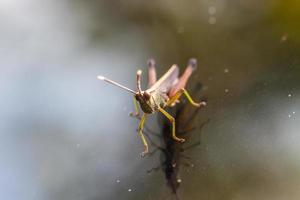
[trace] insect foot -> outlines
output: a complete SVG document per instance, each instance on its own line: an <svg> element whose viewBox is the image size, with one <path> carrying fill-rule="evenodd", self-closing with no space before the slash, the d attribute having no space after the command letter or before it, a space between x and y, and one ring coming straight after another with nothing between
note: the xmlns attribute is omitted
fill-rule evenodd
<svg viewBox="0 0 300 200"><path fill-rule="evenodd" d="M144 151L140 154L143 159L146 155L147 153L148 155L148 146L146 146Z"/></svg>
<svg viewBox="0 0 300 200"><path fill-rule="evenodd" d="M199 108L203 106L206 106L208 104L204 101L203 101L199 103L194 103L193 105Z"/></svg>
<svg viewBox="0 0 300 200"><path fill-rule="evenodd" d="M179 142L184 143L185 141L185 139L181 138L179 138Z"/></svg>
<svg viewBox="0 0 300 200"><path fill-rule="evenodd" d="M175 138L173 135L173 139L177 141L177 142L181 142L181 143L185 142L185 139L183 138L179 138L175 136Z"/></svg>
<svg viewBox="0 0 300 200"><path fill-rule="evenodd" d="M207 104L207 102L203 101L201 103L200 101L200 106L206 106Z"/></svg>
<svg viewBox="0 0 300 200"><path fill-rule="evenodd" d="M129 112L130 117L134 117L139 119L140 117L139 118L139 113L130 112L130 114Z"/></svg>

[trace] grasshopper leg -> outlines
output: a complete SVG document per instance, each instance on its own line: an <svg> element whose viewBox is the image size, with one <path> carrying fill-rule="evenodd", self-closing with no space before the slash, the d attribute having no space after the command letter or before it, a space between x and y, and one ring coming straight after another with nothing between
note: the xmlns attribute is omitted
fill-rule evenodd
<svg viewBox="0 0 300 200"><path fill-rule="evenodd" d="M185 139L181 138L179 138L176 136L175 123L175 119L167 112L163 109L161 108L159 108L159 111L165 115L169 120L172 124L172 138L177 141L181 142L185 142Z"/></svg>
<svg viewBox="0 0 300 200"><path fill-rule="evenodd" d="M148 87L150 88L157 80L156 74L156 70L155 66L156 64L154 59L152 58L151 57L148 61Z"/></svg>
<svg viewBox="0 0 300 200"><path fill-rule="evenodd" d="M141 154L142 158L143 157L148 153L148 145L143 133L143 128L145 120L147 116L147 114L143 114L139 125L138 128L138 132L140 136L144 146L144 150Z"/></svg>
<svg viewBox="0 0 300 200"><path fill-rule="evenodd" d="M206 106L207 103L204 101L203 101L199 103L194 102L192 98L187 91L183 88L180 90L184 92L183 93L186 97L188 100L192 105L197 107Z"/></svg>
<svg viewBox="0 0 300 200"><path fill-rule="evenodd" d="M137 119L140 114L140 112L138 104L136 99L134 97L133 99L134 101L135 113L133 112L130 113L130 116L133 117L137 117Z"/></svg>
<svg viewBox="0 0 300 200"><path fill-rule="evenodd" d="M176 101L180 98L182 94L184 94L188 100L192 105L197 107L206 106L206 102L203 101L199 103L194 102L194 101L187 91L183 88L181 89L177 92L176 93L173 97L171 97L167 103L167 106L171 106L172 104L176 103Z"/></svg>

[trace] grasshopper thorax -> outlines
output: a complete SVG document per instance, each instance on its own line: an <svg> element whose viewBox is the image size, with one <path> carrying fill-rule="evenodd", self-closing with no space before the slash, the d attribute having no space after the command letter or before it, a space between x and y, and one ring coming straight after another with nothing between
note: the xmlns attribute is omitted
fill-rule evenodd
<svg viewBox="0 0 300 200"><path fill-rule="evenodd" d="M154 112L154 108L153 110L151 102L151 97L150 93L149 93L146 91L138 91L137 93L136 91L135 97L138 102L139 102L140 106L144 113L148 113L149 114Z"/></svg>

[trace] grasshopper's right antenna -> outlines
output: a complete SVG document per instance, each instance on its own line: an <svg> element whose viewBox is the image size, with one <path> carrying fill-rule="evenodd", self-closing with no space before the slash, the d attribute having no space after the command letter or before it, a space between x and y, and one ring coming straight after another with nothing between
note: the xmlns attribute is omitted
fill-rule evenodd
<svg viewBox="0 0 300 200"><path fill-rule="evenodd" d="M136 92L120 84L109 79L104 77L105 76L100 76L100 75L96 77L100 80L102 80L109 83L119 87L128 91L134 94L136 94Z"/></svg>
<svg viewBox="0 0 300 200"><path fill-rule="evenodd" d="M141 91L141 76L142 72L143 71L139 70L137 72L137 88L139 93L141 93L142 89Z"/></svg>

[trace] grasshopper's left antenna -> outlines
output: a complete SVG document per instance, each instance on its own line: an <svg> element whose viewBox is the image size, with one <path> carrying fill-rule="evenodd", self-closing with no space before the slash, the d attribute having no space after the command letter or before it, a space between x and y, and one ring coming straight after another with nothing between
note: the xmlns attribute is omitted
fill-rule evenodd
<svg viewBox="0 0 300 200"><path fill-rule="evenodd" d="M96 77L100 80L102 80L109 83L119 87L128 91L134 94L136 94L136 92L122 85L107 78L103 76L100 75Z"/></svg>
<svg viewBox="0 0 300 200"><path fill-rule="evenodd" d="M143 71L139 70L137 72L137 88L139 93L141 93L142 89L141 91L141 76L142 72Z"/></svg>

